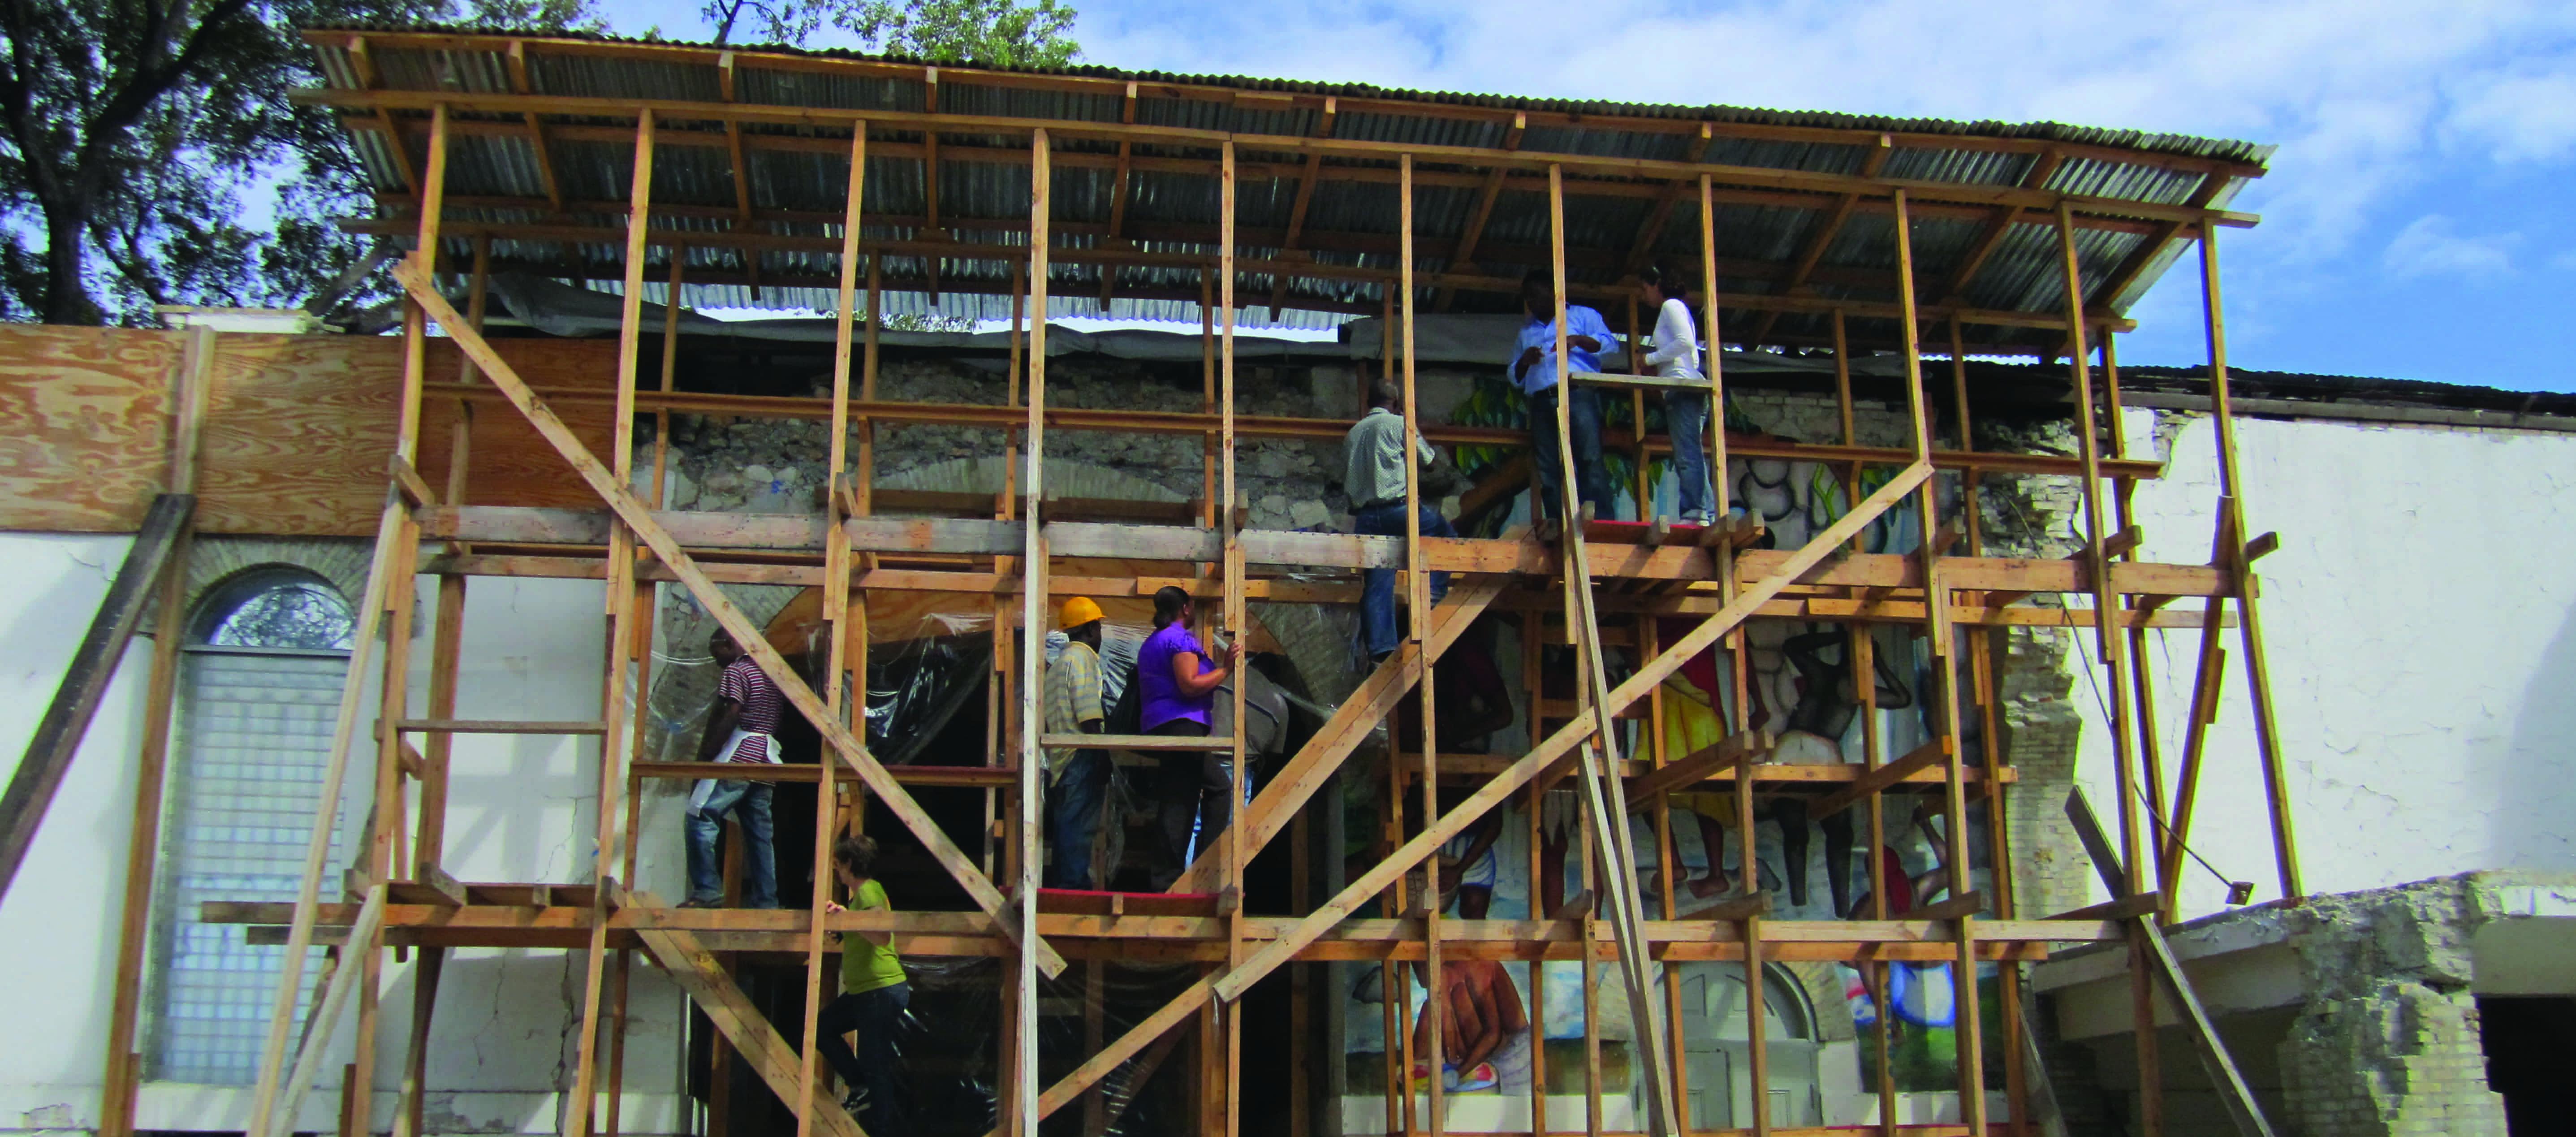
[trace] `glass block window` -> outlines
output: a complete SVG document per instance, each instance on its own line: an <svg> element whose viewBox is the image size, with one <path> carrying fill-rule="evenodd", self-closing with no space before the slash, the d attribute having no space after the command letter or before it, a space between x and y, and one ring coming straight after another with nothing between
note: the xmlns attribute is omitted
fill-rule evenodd
<svg viewBox="0 0 2576 1137"><path fill-rule="evenodd" d="M165 827L147 1074L157 1080L207 1084L250 1084L256 1077L284 947L248 945L245 925L200 923L200 906L209 901L292 902L299 883L347 664L353 621L349 604L329 585L299 570L255 570L216 589L201 606L183 663L169 815ZM322 965L320 948L306 964L299 1017ZM330 866L345 861L336 825Z"/></svg>

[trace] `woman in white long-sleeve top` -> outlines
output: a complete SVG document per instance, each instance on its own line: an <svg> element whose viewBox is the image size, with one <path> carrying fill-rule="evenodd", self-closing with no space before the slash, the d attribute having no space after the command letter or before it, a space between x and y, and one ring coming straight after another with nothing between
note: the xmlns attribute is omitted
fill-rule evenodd
<svg viewBox="0 0 2576 1137"><path fill-rule="evenodd" d="M1712 520L1712 491L1706 437L1710 412L1709 394L1699 391L1667 390L1664 395L1667 430L1673 446L1680 518L1685 522L1705 524ZM1669 266L1651 266L1642 271L1643 298L1657 306L1658 313L1651 348L1643 358L1658 377L1701 379L1699 340L1689 306L1687 280Z"/></svg>

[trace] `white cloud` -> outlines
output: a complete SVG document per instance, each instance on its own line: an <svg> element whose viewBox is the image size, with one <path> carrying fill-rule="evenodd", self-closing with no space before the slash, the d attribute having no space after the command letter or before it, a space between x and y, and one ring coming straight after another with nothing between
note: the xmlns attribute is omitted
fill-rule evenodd
<svg viewBox="0 0 2576 1137"><path fill-rule="evenodd" d="M2455 232L2453 222L2445 216L2427 214L2410 223L2393 238L2383 254L2382 264L2391 274L2400 278L2451 276L2482 281L2513 272L2512 251L2521 242L2520 234L2512 232L2465 237Z"/></svg>
<svg viewBox="0 0 2576 1137"><path fill-rule="evenodd" d="M2473 140L2503 156L2549 161L2576 144L2576 6L2557 0L2295 0L2249 5L2222 0L1778 0L1707 7L1670 0L1401 0L1242 5L1087 0L1078 32L1090 61L1114 66L1368 82L1430 89L1971 119L2045 120L2237 138L2280 145L2270 174L2237 203L2267 214L2263 245L2285 261L2314 263L2342 255L2392 198L2440 172L2431 161L2440 139Z"/></svg>
<svg viewBox="0 0 2576 1137"><path fill-rule="evenodd" d="M2455 109L2447 124L2449 138L2459 144L2484 146L2498 162L2561 161L2576 153L2576 59L2560 59L2553 65L2527 65L2502 73L2470 77L2456 86Z"/></svg>

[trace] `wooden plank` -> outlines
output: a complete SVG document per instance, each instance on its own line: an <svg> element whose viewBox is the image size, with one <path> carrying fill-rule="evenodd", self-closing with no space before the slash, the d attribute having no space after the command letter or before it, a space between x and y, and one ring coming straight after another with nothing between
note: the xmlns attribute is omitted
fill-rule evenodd
<svg viewBox="0 0 2576 1137"><path fill-rule="evenodd" d="M141 527L154 495L166 488L174 409L169 379L186 362L187 332L13 324L0 332L0 465L0 530L132 533Z"/></svg>
<svg viewBox="0 0 2576 1137"><path fill-rule="evenodd" d="M2295 902L2305 896L2298 869L2290 799L2255 600L2259 591L2242 547L2232 545L2229 564L2236 574L2240 632L2274 845L2278 877L2284 898ZM2213 229L2204 226L2201 233L2204 317L2210 355L2210 389L2221 475L2221 506L2237 539L2249 530L2243 516L2244 486L2238 468L2231 410L2228 403L2227 352L2218 256Z"/></svg>
<svg viewBox="0 0 2576 1137"><path fill-rule="evenodd" d="M332 971L329 981L313 1005L306 1033L286 1083L278 1089L279 1099L267 1117L268 1127L257 1131L261 1137L285 1137L306 1090L319 1074L321 1064L347 998L355 988L360 969L345 963ZM372 887L348 929L347 943L367 944L381 928L386 907L386 890L382 884Z"/></svg>
<svg viewBox="0 0 2576 1137"><path fill-rule="evenodd" d="M1842 788L1811 803L1809 807L1812 816L1829 816L1871 795L1903 782L1916 779L1917 774L1931 773L1934 766L1941 765L1956 752L1955 742L1945 733L1936 737L1895 760L1867 769ZM1946 780L1946 770L1940 775Z"/></svg>
<svg viewBox="0 0 2576 1137"><path fill-rule="evenodd" d="M1579 720L1563 726L1391 857L1360 876L1340 895L1220 981L1222 992L1229 1000L1321 934L1515 790L1533 780L1592 734L1593 725ZM1743 591L1734 601L1640 668L1609 694L1603 705L1611 711L1624 709L1740 624L1763 602L1787 585L1788 580L1829 555L1930 475L1929 468L1918 465L1905 471L1824 530L1785 563L1780 574Z"/></svg>
<svg viewBox="0 0 2576 1137"><path fill-rule="evenodd" d="M1044 734L1037 740L1041 748L1082 748L1155 752L1164 751L1206 751L1231 750L1237 740L1233 737L1215 738L1198 736L1077 734Z"/></svg>
<svg viewBox="0 0 2576 1137"><path fill-rule="evenodd" d="M2151 905L2148 911L2131 916L2126 922L2135 938L2143 961L2172 1002L2222 1104L2240 1137L2272 1137L2273 1132L2253 1094L2227 1052L2226 1046L2157 925ZM2131 892L2127 886L2138 875L2123 866L2079 788L2070 791L2065 810L2096 873L2117 900L2148 895Z"/></svg>
<svg viewBox="0 0 2576 1137"><path fill-rule="evenodd" d="M65 673L0 798L0 896L4 896L25 859L48 808L119 665L154 588L175 563L171 554L181 543L196 503L192 494L157 495L87 631L71 657Z"/></svg>
<svg viewBox="0 0 2576 1137"><path fill-rule="evenodd" d="M1635 810L1656 795L1723 775L1740 762L1755 760L1756 756L1768 752L1774 744L1773 737L1766 731L1751 731L1733 735L1684 757L1653 769L1650 773L1630 779L1626 784L1625 799L1629 810Z"/></svg>
<svg viewBox="0 0 2576 1137"><path fill-rule="evenodd" d="M792 1102L800 1096L800 1059L710 952L688 932L669 929L640 930L635 934L650 956L690 998L780 1098ZM815 1100L809 1109L814 1129L834 1137L866 1137L859 1127L835 1101ZM630 897L639 907L659 907L658 901L640 893Z"/></svg>
<svg viewBox="0 0 2576 1137"><path fill-rule="evenodd" d="M1270 779L1244 811L1239 823L1246 826L1247 857L1257 854L1296 816L1348 758L1394 710L1406 691L1420 680L1422 656L1444 653L1502 591L1500 581L1459 581L1432 611L1430 638L1419 648L1404 643L1337 706L1333 715ZM1216 886L1219 871L1213 859L1202 855L1171 887L1172 892L1206 892Z"/></svg>
<svg viewBox="0 0 2576 1137"><path fill-rule="evenodd" d="M600 735L606 730L606 722L602 720L557 721L517 720L399 719L396 724L398 730L413 733L437 734L520 735Z"/></svg>
<svg viewBox="0 0 2576 1137"><path fill-rule="evenodd" d="M479 336L466 327L425 275L408 266L396 273L406 288L483 367L494 385L509 393L520 410L677 575L696 598L745 649L844 759L853 763L860 779L908 827L982 908L997 915L1009 908L1006 900L847 729L831 721L822 702L724 593L696 567L695 561L652 519L651 512L623 485L610 476ZM1040 943L1028 945L1046 960L1049 975L1060 973L1064 962Z"/></svg>
<svg viewBox="0 0 2576 1137"><path fill-rule="evenodd" d="M392 1137L423 1137L427 1055L435 998L442 979L447 948L423 947L413 974L414 996Z"/></svg>
<svg viewBox="0 0 2576 1137"><path fill-rule="evenodd" d="M135 1100L141 1072L141 1055L135 1051L150 911L160 847L160 830L177 681L188 616L185 607L191 531L184 525L169 555L170 569L161 573L152 666L145 699L133 816L129 831L119 943L102 1085L99 1131L107 1137L133 1137ZM169 492L185 493L193 491L206 376L216 345L211 328L191 329L182 362L172 378L174 417L169 462Z"/></svg>

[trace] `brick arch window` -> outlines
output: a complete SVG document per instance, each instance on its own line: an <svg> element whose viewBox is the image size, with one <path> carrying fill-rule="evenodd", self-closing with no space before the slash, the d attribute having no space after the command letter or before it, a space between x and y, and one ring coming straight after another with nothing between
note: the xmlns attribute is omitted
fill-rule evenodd
<svg viewBox="0 0 2576 1137"><path fill-rule="evenodd" d="M244 925L198 922L201 904L226 901L291 901L298 886L356 623L349 599L318 573L292 565L259 565L234 573L202 591L190 618L183 660L170 815L165 822L163 894L159 901L146 1052L154 1081L243 1086L255 1078L284 947L247 943ZM308 961L306 976L318 973L318 961Z"/></svg>

